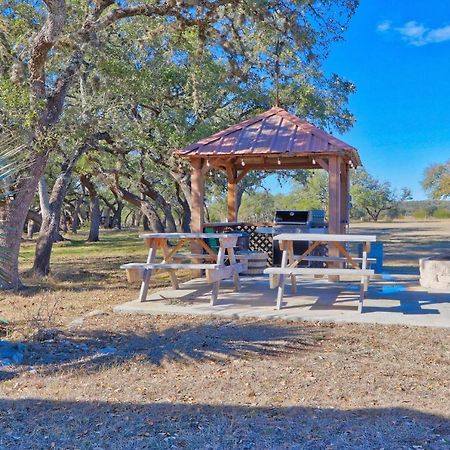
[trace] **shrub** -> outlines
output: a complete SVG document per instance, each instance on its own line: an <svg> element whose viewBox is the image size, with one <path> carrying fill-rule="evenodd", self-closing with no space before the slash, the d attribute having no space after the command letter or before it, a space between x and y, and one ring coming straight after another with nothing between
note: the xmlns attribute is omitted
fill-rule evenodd
<svg viewBox="0 0 450 450"><path fill-rule="evenodd" d="M417 219L424 219L428 217L428 213L426 209L422 208L413 212L413 217Z"/></svg>
<svg viewBox="0 0 450 450"><path fill-rule="evenodd" d="M450 218L450 210L448 210L444 208L438 208L434 211L433 216L434 218L439 219L445 219Z"/></svg>

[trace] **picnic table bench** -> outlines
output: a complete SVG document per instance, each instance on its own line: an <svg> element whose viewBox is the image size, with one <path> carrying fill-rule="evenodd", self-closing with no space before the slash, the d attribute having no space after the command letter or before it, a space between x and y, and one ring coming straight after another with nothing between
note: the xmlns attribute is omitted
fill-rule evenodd
<svg viewBox="0 0 450 450"><path fill-rule="evenodd" d="M281 233L272 239L279 241L280 248L283 252L282 256L281 267L274 267L265 269L264 273L271 275L270 284L272 288L278 287L277 304L277 309L281 309L284 293L286 276L291 276L292 293L296 293L296 276L307 275L337 277L344 275L356 275L361 277L358 311L362 313L364 294L368 288L369 277L374 274L374 270L368 268L368 263L373 262L374 258L368 258L371 242L376 242L376 236L370 235L296 233ZM321 244L334 245L342 256L310 256L311 252ZM353 258L342 244L348 242L363 242L362 258ZM300 261L324 261L330 266L337 266L346 264L350 267L329 267L325 268L307 267L298 267ZM307 241L311 243L306 251L301 255L294 255L293 245L294 241Z"/></svg>
<svg viewBox="0 0 450 450"><path fill-rule="evenodd" d="M173 289L179 289L179 284L175 271L180 269L191 270L205 270L208 283L213 283L210 304L214 305L217 300L221 279L233 278L235 290L239 292L240 286L239 274L247 269L245 262L237 262L234 250L241 233L149 233L140 235L149 249L146 263L130 263L124 264L120 267L126 270L129 282L137 276L142 282L139 297L140 302L146 301L150 280L153 273L159 270L168 271ZM188 243L195 243L207 253L192 253L184 254L178 252ZM215 238L219 240L219 249L217 254L206 244L205 239ZM163 260L160 262L156 262L157 250L162 250ZM169 244L169 240L177 241L173 248ZM195 262L182 262L187 259ZM224 264L228 258L229 265ZM203 260L211 262L198 262Z"/></svg>

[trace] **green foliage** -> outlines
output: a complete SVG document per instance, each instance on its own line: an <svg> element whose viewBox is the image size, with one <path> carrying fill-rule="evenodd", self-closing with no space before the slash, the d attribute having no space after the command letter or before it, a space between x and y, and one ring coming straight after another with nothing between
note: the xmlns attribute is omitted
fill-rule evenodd
<svg viewBox="0 0 450 450"><path fill-rule="evenodd" d="M276 199L272 194L264 190L265 191L256 192L252 194L244 194L242 201L240 212L241 214L240 219L251 222L260 223L269 222L273 220L274 212L276 208Z"/></svg>
<svg viewBox="0 0 450 450"><path fill-rule="evenodd" d="M276 72L279 79L279 98L282 106L327 129L347 130L355 120L347 108L347 99L355 90L354 85L336 75L326 76L321 66L331 42L339 40L358 3L354 0L338 0L331 5L318 0L280 3L246 1L207 2L201 7L186 7L184 2L176 2L166 10L166 2L161 2L160 14L128 15L128 3L121 2L108 5L104 2L85 3L77 0L69 2L62 32L56 35L42 69L43 92L36 92L37 83L31 80L30 57L36 37L51 12L45 4L12 0L0 6L0 111L2 122L15 129L26 129L38 141L35 146L50 155L45 175L50 186L73 153L95 132L108 132L112 141L92 146L76 165L77 172L93 177L102 193L108 192L112 180L135 196L144 197L164 222L167 215L157 200L141 188L146 180L180 218L186 211L186 193L190 183L188 165L172 157L174 150L200 139L273 105L276 97ZM319 198L315 205L326 205L320 182L314 179L310 186L312 194L298 190L296 201L299 206L311 204L311 198ZM240 186L240 193L262 195L259 190L266 174L250 174ZM224 176L210 176L209 199L215 199L225 188ZM112 21L106 28L100 24L114 9L124 11L123 20ZM61 114L55 112L52 102L58 86L67 82L67 88L55 104L62 104ZM249 207L249 216L262 216L266 211L252 211L244 194L243 208ZM81 64L67 71L77 52L81 54ZM307 180L304 171L292 173L301 185ZM81 189L74 180L69 191L81 196ZM38 123L45 121L55 113L49 124L38 128ZM105 11L93 14L94 8L105 6ZM155 2L144 2L141 8L152 7Z"/></svg>
<svg viewBox="0 0 450 450"><path fill-rule="evenodd" d="M424 177L422 183L423 188L428 194L430 198L437 200L450 198L450 160L445 163L441 164L434 164L425 169Z"/></svg>
<svg viewBox="0 0 450 450"><path fill-rule="evenodd" d="M450 218L450 210L443 208L438 208L434 211L433 216L434 218L439 219L446 219Z"/></svg>
<svg viewBox="0 0 450 450"><path fill-rule="evenodd" d="M359 168L351 174L351 184L352 208L351 213L353 218L362 218L366 216L377 222L382 212L391 212L395 217L398 213L398 209L400 202L411 198L411 194L409 189L403 187L401 195L397 194L389 182L382 182L369 175L364 168Z"/></svg>
<svg viewBox="0 0 450 450"><path fill-rule="evenodd" d="M417 219L424 219L428 217L429 217L429 215L428 211L424 208L420 209L419 209L413 212L413 217Z"/></svg>

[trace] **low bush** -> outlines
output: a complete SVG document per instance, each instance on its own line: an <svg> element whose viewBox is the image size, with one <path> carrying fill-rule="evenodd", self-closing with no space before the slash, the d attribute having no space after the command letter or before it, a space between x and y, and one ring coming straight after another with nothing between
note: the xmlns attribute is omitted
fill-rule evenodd
<svg viewBox="0 0 450 450"><path fill-rule="evenodd" d="M417 219L424 219L428 217L428 213L426 209L424 207L413 212L413 217Z"/></svg>
<svg viewBox="0 0 450 450"><path fill-rule="evenodd" d="M434 211L433 216L434 218L439 219L446 219L450 218L450 210L443 208L438 208Z"/></svg>

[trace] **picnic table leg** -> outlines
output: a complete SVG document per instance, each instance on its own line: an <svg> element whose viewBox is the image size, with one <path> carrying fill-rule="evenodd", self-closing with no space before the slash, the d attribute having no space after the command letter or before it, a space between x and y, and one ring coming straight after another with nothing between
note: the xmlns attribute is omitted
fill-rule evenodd
<svg viewBox="0 0 450 450"><path fill-rule="evenodd" d="M234 249L233 247L227 247L227 251L229 259L230 265L232 265L236 264L236 259ZM239 274L237 271L233 273L233 280L236 293L240 291L240 279Z"/></svg>
<svg viewBox="0 0 450 450"><path fill-rule="evenodd" d="M287 244L288 260L288 264L290 265L294 263L295 262L294 255L293 245L293 241L289 241L285 244ZM296 282L296 276L293 274L291 274L291 292L292 294L296 294L297 289Z"/></svg>
<svg viewBox="0 0 450 450"><path fill-rule="evenodd" d="M279 311L282 307L282 303L284 294L285 282L285 276L284 274L280 274L277 298L277 308ZM284 248L282 256L281 267L284 268L287 266L288 254L287 250L285 249Z"/></svg>
<svg viewBox="0 0 450 450"><path fill-rule="evenodd" d="M152 269L144 269L143 275L143 279L141 285L139 297L139 301L142 302L146 301L148 289L152 272ZM147 263L152 263L156 261L157 243L153 240L150 245L149 253L147 259Z"/></svg>
<svg viewBox="0 0 450 450"><path fill-rule="evenodd" d="M363 307L364 295L365 293L368 289L368 281L369 277L367 276L362 276L361 279L360 291L360 295L358 307L358 312L362 314ZM371 244L366 242L367 243L364 243L362 259L362 264L361 268L365 270L367 268L367 264L368 246Z"/></svg>
<svg viewBox="0 0 450 450"><path fill-rule="evenodd" d="M220 280L217 281L213 283L213 284L210 302L210 306L214 306L217 299L220 286ZM224 264L225 254L225 250L223 246L221 245L218 252L217 259L217 264L221 266L225 265Z"/></svg>
<svg viewBox="0 0 450 450"><path fill-rule="evenodd" d="M167 244L167 240L165 239L163 243L161 245L164 258L163 262L165 263L169 263L173 260L173 256L172 256ZM179 287L178 280L176 275L175 270L170 270L169 268L168 272L170 276L171 280L172 288L177 290Z"/></svg>
<svg viewBox="0 0 450 450"><path fill-rule="evenodd" d="M362 278L361 276L360 290L360 294L358 306L358 312L362 314L364 297L365 289L365 278L368 278L363 276Z"/></svg>
<svg viewBox="0 0 450 450"><path fill-rule="evenodd" d="M363 248L363 255L362 268L365 269L367 268L367 261L368 255L370 251L370 242L365 242ZM369 277L365 277L365 281L364 285L366 293L368 290L368 285Z"/></svg>

